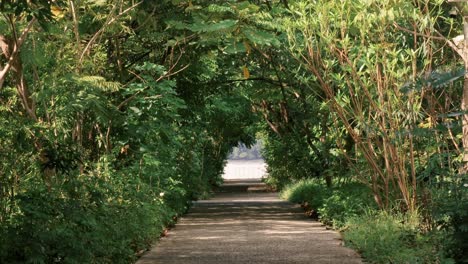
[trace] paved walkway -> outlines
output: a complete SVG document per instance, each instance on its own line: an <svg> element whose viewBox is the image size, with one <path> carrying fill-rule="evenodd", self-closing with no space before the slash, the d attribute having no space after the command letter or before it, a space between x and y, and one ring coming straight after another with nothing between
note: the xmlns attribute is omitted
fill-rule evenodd
<svg viewBox="0 0 468 264"><path fill-rule="evenodd" d="M154 248L142 256L136 264L237 264L304 263L362 263L360 258L353 250L343 247L338 233L327 229L318 222L313 221L304 216L302 209L298 206L278 199L276 193L260 192L264 186L259 182L254 180L232 181L227 182L213 199L196 202L187 215L180 220L174 229L170 230L167 237L162 238Z"/></svg>

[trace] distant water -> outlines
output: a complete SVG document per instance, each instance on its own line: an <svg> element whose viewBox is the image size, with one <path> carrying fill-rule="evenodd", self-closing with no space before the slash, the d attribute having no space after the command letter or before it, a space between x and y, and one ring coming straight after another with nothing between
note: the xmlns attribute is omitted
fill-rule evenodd
<svg viewBox="0 0 468 264"><path fill-rule="evenodd" d="M258 179L266 176L266 164L263 159L257 159L255 160L228 160L228 161L224 169L223 179Z"/></svg>

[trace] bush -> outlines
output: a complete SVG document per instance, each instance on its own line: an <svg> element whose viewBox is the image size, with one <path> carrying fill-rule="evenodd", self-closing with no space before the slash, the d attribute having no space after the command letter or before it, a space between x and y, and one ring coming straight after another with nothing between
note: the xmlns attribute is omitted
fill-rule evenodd
<svg viewBox="0 0 468 264"><path fill-rule="evenodd" d="M437 228L446 230L453 231L454 246L450 250L454 258L460 263L468 263L468 255L465 253L468 252L468 194L466 180L461 179L458 181L454 181L440 182L438 188L432 188L432 202L431 215Z"/></svg>
<svg viewBox="0 0 468 264"><path fill-rule="evenodd" d="M322 222L335 228L343 230L346 243L360 252L369 263L455 263L447 255L452 254L459 241L452 239L455 229L448 227L441 229L434 228L431 232L418 229L422 226L417 212L413 216L389 213L377 210L371 191L367 186L359 183L345 183L336 187L330 188L325 187L319 180L303 180L288 186L281 192L281 197L291 202L306 204L312 212L316 212Z"/></svg>
<svg viewBox="0 0 468 264"><path fill-rule="evenodd" d="M454 263L454 261L446 257L445 253L451 245L450 233L443 231L434 231L426 233L420 232L418 229L419 224L416 216L393 215L382 211L374 211L361 216L350 218L347 223L348 228L344 234L346 244L358 250L369 263Z"/></svg>
<svg viewBox="0 0 468 264"><path fill-rule="evenodd" d="M15 197L19 210L17 214L13 214L0 228L1 239L0 263L130 263L136 259L135 252L147 248L154 239L159 236L166 226L172 222L174 216L184 209L171 207L159 194L152 192L148 185L136 179L122 183L114 182L110 184L95 177L74 179L56 188L49 189L45 185L38 182L32 185L24 192ZM68 188L68 193L61 192Z"/></svg>
<svg viewBox="0 0 468 264"><path fill-rule="evenodd" d="M326 188L321 184L319 180L315 179L308 179L306 180L301 180L286 187L281 193L282 198L294 203L306 203L313 209L317 210L323 205L324 199L330 196L331 190Z"/></svg>
<svg viewBox="0 0 468 264"><path fill-rule="evenodd" d="M342 228L346 226L346 221L352 217L361 215L371 208L375 209L375 202L373 201L372 194L367 186L357 183L348 183L333 189L329 196L323 200L323 204L318 209L318 213L321 221L336 228Z"/></svg>
<svg viewBox="0 0 468 264"><path fill-rule="evenodd" d="M314 213L318 213L318 216L321 221L336 228L340 228L344 227L348 218L362 214L369 208L375 206L372 198L372 194L366 186L358 183L346 183L336 187L330 188L325 187L320 181L313 179L300 181L285 188L281 194L282 198L294 203L301 203L306 204L309 209Z"/></svg>
<svg viewBox="0 0 468 264"><path fill-rule="evenodd" d="M323 161L319 159L317 155L310 151L308 147L303 147L308 145L305 137L292 134L289 134L280 138L275 135L269 135L265 140L265 147L262 152L264 158L268 166L267 168L269 185L276 189L282 189L292 181L296 181L304 179L304 178L319 177L324 169L323 165Z"/></svg>

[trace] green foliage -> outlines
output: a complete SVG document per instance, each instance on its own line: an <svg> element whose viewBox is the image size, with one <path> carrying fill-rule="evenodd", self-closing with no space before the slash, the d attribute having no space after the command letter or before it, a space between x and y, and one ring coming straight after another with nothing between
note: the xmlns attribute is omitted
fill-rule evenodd
<svg viewBox="0 0 468 264"><path fill-rule="evenodd" d="M322 206L318 208L318 212L321 221L336 228L346 227L348 219L361 215L370 208L375 208L375 205L372 194L368 187L364 185L356 183L349 183L341 185L338 187L333 188L331 195L324 199Z"/></svg>
<svg viewBox="0 0 468 264"><path fill-rule="evenodd" d="M274 188L281 189L293 180L297 180L310 177L317 177L323 168L320 163L320 161L309 148L305 147L306 143L304 138L300 138L293 136L282 138L278 138L275 136L271 136L265 143L265 148L263 152L263 155L268 165L268 171L270 183L274 185Z"/></svg>
<svg viewBox="0 0 468 264"><path fill-rule="evenodd" d="M40 20L41 23L43 24L47 21L53 20L53 15L51 11L51 2L46 0L34 0L30 1L24 0L4 0L0 2L0 11L5 14L13 14L17 16L23 14L27 15L28 20L30 20L34 17ZM63 5L63 1L59 0L60 1L54 1L54 5Z"/></svg>
<svg viewBox="0 0 468 264"><path fill-rule="evenodd" d="M224 20L219 22L210 24L193 24L187 27L189 29L192 31L201 33L216 32L223 30L232 29L237 23L237 21L231 20Z"/></svg>
<svg viewBox="0 0 468 264"><path fill-rule="evenodd" d="M53 191L48 191L46 186L38 182L26 192L16 196L16 202L21 210L15 215L9 218L2 227L4 243L1 251L0 258L4 263L24 262L47 263L55 262L74 263L127 263L135 259L135 252L148 246L152 239L160 234L165 226L171 222L176 212L162 198L137 179L130 182L115 182L111 184L101 179L89 175L68 181L59 186L53 186Z"/></svg>
<svg viewBox="0 0 468 264"><path fill-rule="evenodd" d="M442 181L438 184L440 188L431 188L433 203L431 207L431 217L432 217L437 229L446 230L453 233L453 245L450 249L450 252L459 263L466 263L468 260L466 254L468 247L468 196L466 180L457 175L458 179Z"/></svg>
<svg viewBox="0 0 468 264"><path fill-rule="evenodd" d="M0 93L0 262L13 263L128 263L176 217L188 209L189 201L209 196L213 185L219 184L226 157L237 143L253 144L255 134L260 130L265 142L264 154L270 177L266 180L278 189L284 188L283 197L308 206L327 224L351 231L351 243L377 262L441 262L447 252L462 262L466 248L466 182L458 176L461 129L459 98L463 73L453 61L454 52L431 34L456 35L456 23L446 17L447 6L440 1L185 1L179 0L143 1L136 5L131 1L0 1L0 33L6 41L14 40L35 17L42 27L31 25L14 67L2 82ZM410 222L407 216L392 212L393 205L401 212L419 210L425 221ZM377 205L388 212L363 214ZM1 53L0 64L5 67L7 58Z"/></svg>
<svg viewBox="0 0 468 264"><path fill-rule="evenodd" d="M222 86L200 83L227 75L219 70L224 61L216 57L216 49L209 49L187 42L184 33L208 36L218 36L235 29L239 20L231 18L205 21L198 14L188 15L184 7L169 1L145 2L136 6L124 1L72 1L50 8L50 1L29 1L15 7L2 0L1 11L17 17L11 21L17 29L23 28L30 18L24 18L32 12L47 11L40 23L55 19L43 29L33 27L21 51L21 56L27 100L33 107L35 117L23 109L25 104L16 87L19 83L9 74L0 93L0 263L129 263L135 260L137 252L147 248L180 215L187 211L191 201L209 196L213 185L219 184L225 160L231 147L241 141L250 144L255 133L251 126L258 119L249 112L249 102L245 97ZM166 23L169 18L187 18L185 27L173 27Z"/></svg>
<svg viewBox="0 0 468 264"><path fill-rule="evenodd" d="M311 179L307 180L302 180L295 183L291 184L285 188L281 193L282 198L294 203L303 203L307 202L310 207L315 210L319 209L323 204L325 199L331 195L331 190L323 187L321 182L315 179Z"/></svg>
<svg viewBox="0 0 468 264"><path fill-rule="evenodd" d="M453 250L458 248L454 229L450 224L444 228L440 226L429 231L421 229L423 225L420 214L409 215L381 211L376 208L371 192L366 186L356 183L345 183L331 189L326 187L318 180L302 180L285 188L280 195L289 201L304 205L311 215L316 215L324 223L340 229L344 232L346 244L358 250L368 263L455 263L450 257L455 255ZM448 211L454 212L450 208Z"/></svg>
<svg viewBox="0 0 468 264"><path fill-rule="evenodd" d="M424 88L436 89L440 89L448 86L452 84L456 81L461 79L464 75L465 69L460 67L459 68L450 70L445 72L435 71L424 77L420 77L414 82L409 82L402 86L402 91L407 92L416 90L420 90Z"/></svg>
<svg viewBox="0 0 468 264"><path fill-rule="evenodd" d="M286 187L281 194L282 198L294 203L300 203L304 205L323 222L336 228L345 228L349 219L353 217L361 215L371 208L375 208L371 192L365 185L354 183L346 183L330 188L324 187L321 181L314 179L302 180Z"/></svg>
<svg viewBox="0 0 468 264"><path fill-rule="evenodd" d="M382 212L368 212L370 213L349 219L348 228L344 234L345 242L350 246L358 250L368 263L454 263L453 259L447 258L447 253L453 245L450 236L451 232L435 230L427 233L418 230L417 216L407 216Z"/></svg>
<svg viewBox="0 0 468 264"><path fill-rule="evenodd" d="M460 190L459 173L464 174L460 157L461 122L460 99L462 88L461 78L465 72L454 58L454 51L422 32L443 33L449 38L463 32L446 16L448 9L442 1L291 1L287 12L275 12L276 36L281 44L262 53L282 61L263 59L269 63L258 62L264 68L279 68L283 71L275 76L284 86L276 87L271 84L269 91L252 93L251 98L267 123L265 158L271 175L267 182L281 189L291 182L309 178L325 179L330 189L323 187L320 180L301 181L284 189L284 195L313 209L325 223L340 228L347 228L349 219L356 219L376 203L391 218L410 211L422 218L410 232L405 227L401 231L403 238L407 233L417 233L420 238L398 244L399 235L383 243L379 250L385 250L385 245L410 248L394 259L377 260L382 263L394 262L409 263L437 262L447 256L455 257L457 261L463 261L460 252L465 250L464 229L465 214L464 201L455 205L455 197L460 202L467 189ZM260 24L268 25L272 20L259 14ZM410 252L420 245L421 249L414 258L408 257ZM347 182L359 181L367 185L339 184L343 180ZM448 182L454 185L449 190L442 186ZM370 227L365 223L361 223L362 230ZM440 197L433 201L433 193ZM426 257L432 253L434 258Z"/></svg>

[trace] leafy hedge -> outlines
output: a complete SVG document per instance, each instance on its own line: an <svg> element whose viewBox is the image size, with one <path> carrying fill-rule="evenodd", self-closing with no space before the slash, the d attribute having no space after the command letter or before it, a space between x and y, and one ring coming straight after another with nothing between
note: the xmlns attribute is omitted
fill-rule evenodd
<svg viewBox="0 0 468 264"><path fill-rule="evenodd" d="M95 177L81 177L67 182L60 186L54 186L51 192L42 182L36 182L25 191L15 197L18 210L16 214L11 214L0 228L0 262L9 263L128 263L136 259L135 252L146 248L162 232L165 227L174 221L176 216L187 209L187 198L179 193L169 193L164 195L151 190L149 185L137 179L131 179L126 182L116 182L112 184ZM179 202L175 205L172 199ZM67 192L62 191L67 188Z"/></svg>
<svg viewBox="0 0 468 264"><path fill-rule="evenodd" d="M454 260L448 257L450 249L453 245L451 238L451 232L443 230L434 230L430 232L422 232L419 228L419 220L417 215L413 216L390 214L383 211L373 211L366 214L349 218L346 224L348 227L344 234L346 244L358 250L367 261L371 263L454 263Z"/></svg>
<svg viewBox="0 0 468 264"><path fill-rule="evenodd" d="M336 228L342 228L346 226L346 221L351 217L363 214L370 208L375 208L370 189L360 183L349 183L343 184L339 187L329 188L324 187L322 183L316 179L310 179L306 180L302 180L285 188L281 194L283 198L295 203L301 203L307 207L312 213L316 213L321 221Z"/></svg>
<svg viewBox="0 0 468 264"><path fill-rule="evenodd" d="M461 245L455 243L452 228L435 228L430 231L421 229L423 225L420 214L409 215L388 213L377 209L369 188L360 183L346 183L336 187L330 188L325 187L318 179L299 181L286 187L281 194L283 198L295 203L301 203L311 212L316 213L319 219L326 224L343 231L346 244L359 251L368 263L451 263L455 262L448 256L453 256Z"/></svg>

